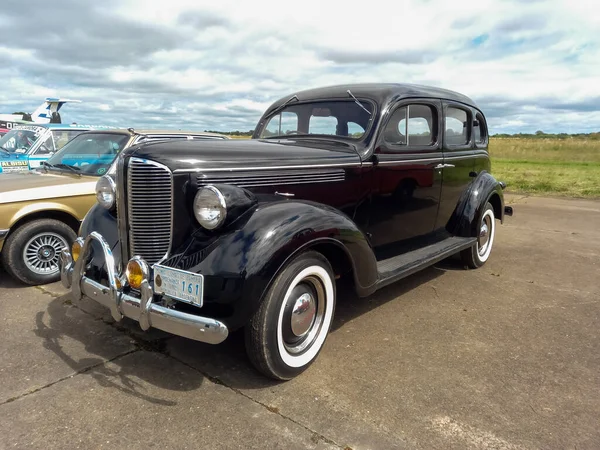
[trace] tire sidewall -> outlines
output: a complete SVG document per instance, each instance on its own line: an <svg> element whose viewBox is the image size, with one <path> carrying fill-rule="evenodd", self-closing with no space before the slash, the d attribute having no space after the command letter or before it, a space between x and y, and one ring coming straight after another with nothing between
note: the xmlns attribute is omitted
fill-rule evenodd
<svg viewBox="0 0 600 450"><path fill-rule="evenodd" d="M282 379L290 379L307 369L316 360L325 343L334 317L336 289L333 272L327 259L315 252L310 252L299 257L286 267L277 278L266 299L268 303L265 317L267 329L265 334L266 340L265 344L269 357L271 369ZM292 356L283 348L281 328L281 322L283 315L283 309L288 297L297 281L305 278L309 272L313 272L312 268L318 268L321 276L328 276L328 281L321 279L326 296L325 315L323 324L320 332L314 343L300 357Z"/></svg>
<svg viewBox="0 0 600 450"><path fill-rule="evenodd" d="M76 233L66 224L57 220L51 219L41 219L26 223L22 225L9 235L2 250L2 260L7 271L15 278L26 284L33 285L46 284L60 280L60 271L50 274L43 275L35 273L28 267L23 258L24 247L30 239L37 235L45 232L57 234L63 238L68 245L71 245L73 241L76 237Z"/></svg>

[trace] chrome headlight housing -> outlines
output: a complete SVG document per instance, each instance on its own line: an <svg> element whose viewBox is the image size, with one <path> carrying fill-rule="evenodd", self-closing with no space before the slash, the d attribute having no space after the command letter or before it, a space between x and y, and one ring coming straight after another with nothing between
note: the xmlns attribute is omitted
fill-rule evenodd
<svg viewBox="0 0 600 450"><path fill-rule="evenodd" d="M114 180L109 176L105 175L99 179L96 185L96 197L99 204L105 208L109 210L115 205L116 193L116 186Z"/></svg>
<svg viewBox="0 0 600 450"><path fill-rule="evenodd" d="M199 224L204 228L209 230L213 230L221 226L225 221L227 214L227 207L225 198L219 189L210 185L201 188L197 193L194 199L193 208L194 215Z"/></svg>

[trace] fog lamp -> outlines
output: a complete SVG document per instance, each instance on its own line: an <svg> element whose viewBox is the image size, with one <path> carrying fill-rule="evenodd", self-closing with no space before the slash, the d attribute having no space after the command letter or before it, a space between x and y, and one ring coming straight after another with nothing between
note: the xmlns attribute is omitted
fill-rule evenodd
<svg viewBox="0 0 600 450"><path fill-rule="evenodd" d="M82 247L83 247L83 239L79 238L77 238L73 243L71 249L71 254L74 262L77 261L80 255Z"/></svg>
<svg viewBox="0 0 600 450"><path fill-rule="evenodd" d="M142 281L148 278L148 267L146 263L141 258L136 256L129 261L127 265L126 272L126 278L128 283L132 288L137 289L141 288Z"/></svg>

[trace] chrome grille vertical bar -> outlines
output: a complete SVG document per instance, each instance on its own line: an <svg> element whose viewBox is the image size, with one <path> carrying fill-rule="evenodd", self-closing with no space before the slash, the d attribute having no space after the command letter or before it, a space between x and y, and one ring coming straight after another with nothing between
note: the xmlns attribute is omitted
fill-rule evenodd
<svg viewBox="0 0 600 450"><path fill-rule="evenodd" d="M143 257L150 265L161 261L168 256L171 247L173 223L173 177L171 171L165 166L156 162L139 158L130 158L127 173L127 210L129 229L129 247L130 255Z"/></svg>
<svg viewBox="0 0 600 450"><path fill-rule="evenodd" d="M120 155L117 160L116 181L117 190L116 197L117 222L121 256L117 270L118 274L121 275L124 271L129 258L129 252L128 235L126 211L125 182L126 178L125 173L125 165L124 158Z"/></svg>

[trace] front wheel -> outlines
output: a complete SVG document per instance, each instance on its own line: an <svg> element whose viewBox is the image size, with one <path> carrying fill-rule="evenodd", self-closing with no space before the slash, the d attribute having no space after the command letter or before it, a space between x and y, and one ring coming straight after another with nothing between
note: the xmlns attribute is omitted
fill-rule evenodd
<svg viewBox="0 0 600 450"><path fill-rule="evenodd" d="M246 350L251 361L258 370L267 376L279 380L289 380L304 371L316 358L323 346L331 326L335 305L335 285L333 271L327 259L319 253L311 251L299 256L283 269L265 295L259 308L250 321L245 332Z"/></svg>
<svg viewBox="0 0 600 450"><path fill-rule="evenodd" d="M61 248L69 247L76 238L75 232L66 224L60 221L52 219L39 219L23 224L9 235L2 250L2 260L7 272L20 281L30 285L38 285L58 281L60 277L59 259Z"/></svg>
<svg viewBox="0 0 600 450"><path fill-rule="evenodd" d="M477 228L477 242L472 247L461 252L461 256L464 263L471 268L475 269L481 267L488 259L491 253L495 235L495 227L496 227L494 210L492 205L488 201L482 211Z"/></svg>

